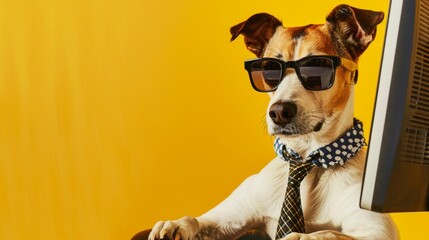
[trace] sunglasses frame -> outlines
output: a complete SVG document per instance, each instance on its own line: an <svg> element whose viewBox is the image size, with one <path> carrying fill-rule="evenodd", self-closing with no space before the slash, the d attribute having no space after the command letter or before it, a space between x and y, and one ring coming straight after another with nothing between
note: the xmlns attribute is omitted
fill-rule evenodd
<svg viewBox="0 0 429 240"><path fill-rule="evenodd" d="M326 90L332 87L335 81L335 75L334 73L333 78L328 87L321 89L316 89L310 88L305 85L303 77L299 69L301 62L313 58L323 58L331 60L333 63L333 69L335 74L337 67L341 66L348 70L348 71L352 72L357 71L354 80L356 84L357 81L357 75L358 67L357 63L356 63L351 60L337 56L329 55L310 55L294 61L284 61L280 59L274 58L259 58L248 60L244 62L245 68L248 72L252 87L259 92L270 92L275 91L283 80L286 74L286 70L289 68L293 68L297 76L301 83L307 90L316 91L321 91ZM253 80L252 75L251 67L253 63L258 61L262 61L267 60L276 62L281 65L281 73L282 75L277 86L272 89L268 90L262 90L257 88Z"/></svg>

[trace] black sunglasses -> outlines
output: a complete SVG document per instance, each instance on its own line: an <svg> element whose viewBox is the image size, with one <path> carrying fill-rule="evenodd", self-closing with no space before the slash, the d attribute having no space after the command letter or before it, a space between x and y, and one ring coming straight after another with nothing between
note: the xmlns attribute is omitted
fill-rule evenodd
<svg viewBox="0 0 429 240"><path fill-rule="evenodd" d="M320 55L322 56L308 56L295 61L286 61L274 58L259 58L245 61L245 69L248 71L252 86L256 91L263 92L270 92L276 90L279 85L285 76L287 68L293 68L295 71L302 85L309 90L317 91L329 89L333 85L335 78L335 74L337 66L342 66L351 72L359 70L356 63L348 59L336 56ZM354 80L357 81L357 73Z"/></svg>

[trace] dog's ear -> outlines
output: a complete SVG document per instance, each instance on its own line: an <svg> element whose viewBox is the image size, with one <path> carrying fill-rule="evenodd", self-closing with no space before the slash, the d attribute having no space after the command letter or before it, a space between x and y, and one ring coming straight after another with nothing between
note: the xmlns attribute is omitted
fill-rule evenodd
<svg viewBox="0 0 429 240"><path fill-rule="evenodd" d="M339 39L335 39L342 42L344 47L350 52L352 58L356 59L365 51L368 46L374 39L376 35L376 26L381 23L384 17L384 12L377 12L355 8L344 4L336 7L332 11L326 18L330 31Z"/></svg>
<svg viewBox="0 0 429 240"><path fill-rule="evenodd" d="M232 35L231 40L232 41L238 37L241 33L244 37L244 41L247 49L257 55L255 56L261 57L266 45L275 32L277 27L283 24L279 20L271 15L266 13L261 13L251 16L249 19L230 28L230 31Z"/></svg>

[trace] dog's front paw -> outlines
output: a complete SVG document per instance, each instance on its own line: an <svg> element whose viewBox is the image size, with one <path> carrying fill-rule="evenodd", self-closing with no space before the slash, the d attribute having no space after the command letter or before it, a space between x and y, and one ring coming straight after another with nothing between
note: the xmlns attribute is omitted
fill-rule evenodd
<svg viewBox="0 0 429 240"><path fill-rule="evenodd" d="M199 227L198 226L198 222L195 218L189 217L184 217L174 221L161 221L155 224L149 236L149 240L158 240L162 239L179 240L189 240L193 238L198 232Z"/></svg>
<svg viewBox="0 0 429 240"><path fill-rule="evenodd" d="M300 233L296 233L296 232L288 234L286 237L281 239L282 240L355 240L354 238L345 234L335 231L327 230L315 232L308 234Z"/></svg>
<svg viewBox="0 0 429 240"><path fill-rule="evenodd" d="M306 234L293 232L293 233L288 234L287 236L281 239L282 240L312 240L315 238L312 238L308 235Z"/></svg>

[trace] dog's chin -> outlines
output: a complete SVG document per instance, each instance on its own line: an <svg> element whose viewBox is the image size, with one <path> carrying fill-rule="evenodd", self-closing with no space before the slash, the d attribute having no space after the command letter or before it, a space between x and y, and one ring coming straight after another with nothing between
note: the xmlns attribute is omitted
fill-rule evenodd
<svg viewBox="0 0 429 240"><path fill-rule="evenodd" d="M313 132L311 131L307 131L293 130L285 128L276 128L271 131L270 132L271 135L276 136L284 136L291 137L304 135Z"/></svg>
<svg viewBox="0 0 429 240"><path fill-rule="evenodd" d="M269 129L271 130L269 131L271 135L279 135L291 137L296 136L319 132L322 128L324 124L324 121L319 122L313 126L303 127L301 126L299 127L294 124L289 124L284 127L276 125Z"/></svg>

